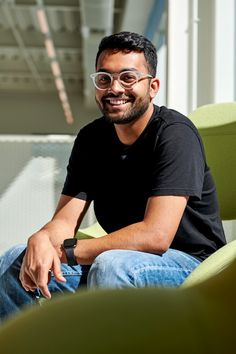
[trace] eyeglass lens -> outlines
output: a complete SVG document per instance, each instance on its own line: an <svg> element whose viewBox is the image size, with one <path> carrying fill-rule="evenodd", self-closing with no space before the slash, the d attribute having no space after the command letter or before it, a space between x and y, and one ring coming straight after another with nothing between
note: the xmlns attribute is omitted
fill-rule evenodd
<svg viewBox="0 0 236 354"><path fill-rule="evenodd" d="M130 87L138 81L138 78L135 72L130 71L126 71L119 74L117 78L118 78L118 80L123 87ZM107 73L98 73L96 77L95 78L95 82L98 87L102 89L105 89L111 86L113 80L113 76L111 74Z"/></svg>

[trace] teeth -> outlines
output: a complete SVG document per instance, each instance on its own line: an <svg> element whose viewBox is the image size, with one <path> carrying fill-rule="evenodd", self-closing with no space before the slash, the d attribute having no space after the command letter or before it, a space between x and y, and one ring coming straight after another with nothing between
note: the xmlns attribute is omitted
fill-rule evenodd
<svg viewBox="0 0 236 354"><path fill-rule="evenodd" d="M121 105L126 103L128 101L124 100L110 100L110 104L117 105Z"/></svg>

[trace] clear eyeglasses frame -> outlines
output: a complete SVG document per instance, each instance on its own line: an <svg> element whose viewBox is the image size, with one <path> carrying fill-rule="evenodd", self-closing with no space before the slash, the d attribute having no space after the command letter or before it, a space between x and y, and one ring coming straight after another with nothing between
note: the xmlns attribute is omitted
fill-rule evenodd
<svg viewBox="0 0 236 354"><path fill-rule="evenodd" d="M102 71L91 74L90 76L92 79L95 87L99 90L106 90L111 88L113 83L114 79L117 79L122 88L129 89L134 85L141 80L149 78L149 79L153 78L153 76L149 74L145 74L141 72L128 70L127 71L123 71L119 73L112 73L104 72Z"/></svg>

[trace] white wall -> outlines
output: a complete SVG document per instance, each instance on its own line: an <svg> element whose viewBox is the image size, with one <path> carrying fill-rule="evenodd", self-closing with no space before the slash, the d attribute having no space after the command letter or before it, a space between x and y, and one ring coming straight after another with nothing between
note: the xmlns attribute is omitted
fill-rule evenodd
<svg viewBox="0 0 236 354"><path fill-rule="evenodd" d="M169 108L173 108L187 115L188 103L188 22L189 0L181 0L181 7L179 1L173 0L168 0L168 52L167 87L167 104Z"/></svg>
<svg viewBox="0 0 236 354"><path fill-rule="evenodd" d="M236 70L235 66L236 60L236 37L235 33L236 23L235 17L236 11L236 2L232 0L183 0L179 1L173 0L168 0L168 68L166 80L168 84L167 93L167 100L168 106L173 107L183 113L187 114L198 106L209 103L232 101L236 99L235 94Z"/></svg>
<svg viewBox="0 0 236 354"><path fill-rule="evenodd" d="M215 0L215 35L214 42L215 46L214 55L215 60L214 71L215 82L214 83L214 101L216 102L233 101L235 98L235 78L236 74L235 61L235 48L236 44L235 27L235 10L236 4L235 0Z"/></svg>

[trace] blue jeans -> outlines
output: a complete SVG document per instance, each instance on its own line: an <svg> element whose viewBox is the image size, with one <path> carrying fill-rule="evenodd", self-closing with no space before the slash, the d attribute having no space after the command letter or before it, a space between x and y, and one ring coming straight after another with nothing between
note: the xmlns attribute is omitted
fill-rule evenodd
<svg viewBox="0 0 236 354"><path fill-rule="evenodd" d="M200 261L185 253L172 249L170 249L162 255L126 250L113 250L107 251L99 255L91 266L83 266L79 265L71 267L66 264L61 264L62 272L67 281L64 283L57 282L52 274L49 284L49 289L52 294L68 292L75 292L81 285L86 284L88 288L105 288L148 287L152 286L161 287L178 287L185 279L200 263ZM20 245L12 248L0 257L0 321L19 310L26 305L37 303L37 299L41 296L39 291L30 292L26 292L19 281L19 273L25 251L25 245Z"/></svg>

